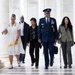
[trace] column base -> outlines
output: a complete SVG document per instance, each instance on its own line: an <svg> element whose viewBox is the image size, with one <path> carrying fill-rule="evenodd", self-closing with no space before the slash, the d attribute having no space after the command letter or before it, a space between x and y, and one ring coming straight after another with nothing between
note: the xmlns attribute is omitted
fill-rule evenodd
<svg viewBox="0 0 75 75"><path fill-rule="evenodd" d="M1 59L0 61L0 69L4 67L4 63L1 62Z"/></svg>

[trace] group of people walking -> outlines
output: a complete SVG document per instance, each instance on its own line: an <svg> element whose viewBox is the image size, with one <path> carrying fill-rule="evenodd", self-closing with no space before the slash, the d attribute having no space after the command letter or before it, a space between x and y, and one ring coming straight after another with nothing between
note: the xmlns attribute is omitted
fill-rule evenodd
<svg viewBox="0 0 75 75"><path fill-rule="evenodd" d="M29 52L31 59L31 66L33 66L35 62L35 68L37 69L39 66L39 50L43 45L43 49L45 64L45 69L48 69L49 67L49 63L52 68L54 61L54 43L55 45L57 41L59 43L61 44L63 57L64 63L64 68L67 68L69 64L69 68L72 68L72 61L71 46L75 45L74 44L73 33L73 27L71 23L69 18L66 15L63 19L61 25L60 24L58 31L57 28L57 24L56 19L51 17L50 12L51 14L51 9L49 8L46 9L43 10L45 17L40 19L39 21L39 25L37 25L37 23L36 18L31 18L30 20L31 26L29 26L25 21L24 23L24 18L25 17L21 16L19 24L17 23L16 22L16 15L14 14L12 14L11 18L11 22L8 26L2 33L4 34L8 34L9 42L10 43L12 43L14 40L15 45L10 47L9 47L8 51L9 55L10 65L9 69L13 69L13 55L15 55L17 59L18 65L20 68L21 64L20 66L21 61L23 63L25 63L26 47L27 46L29 45ZM21 39L22 46L24 51L24 53L21 53L20 50L20 44L16 43ZM35 55L34 53L35 51Z"/></svg>

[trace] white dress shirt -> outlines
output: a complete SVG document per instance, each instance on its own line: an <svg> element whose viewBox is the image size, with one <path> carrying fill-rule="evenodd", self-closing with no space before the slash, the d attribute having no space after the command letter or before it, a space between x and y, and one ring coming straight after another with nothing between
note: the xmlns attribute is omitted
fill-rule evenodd
<svg viewBox="0 0 75 75"><path fill-rule="evenodd" d="M50 22L50 18L48 18L46 17L46 23L49 22ZM48 19L48 22L47 20Z"/></svg>
<svg viewBox="0 0 75 75"><path fill-rule="evenodd" d="M20 24L21 26L21 36L24 36L23 29L24 31L24 22Z"/></svg>

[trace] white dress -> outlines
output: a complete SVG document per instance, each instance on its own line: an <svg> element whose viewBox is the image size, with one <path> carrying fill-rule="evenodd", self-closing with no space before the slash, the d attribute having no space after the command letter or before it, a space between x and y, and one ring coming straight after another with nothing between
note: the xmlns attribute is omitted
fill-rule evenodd
<svg viewBox="0 0 75 75"><path fill-rule="evenodd" d="M8 44L12 44L11 43L16 41L17 35L17 31L21 29L20 25L16 23L12 26L10 23L8 27L7 26L8 34ZM18 45L8 47L8 54L11 55L19 55L20 53L20 44L16 44ZM19 40L20 40L20 39L19 38Z"/></svg>

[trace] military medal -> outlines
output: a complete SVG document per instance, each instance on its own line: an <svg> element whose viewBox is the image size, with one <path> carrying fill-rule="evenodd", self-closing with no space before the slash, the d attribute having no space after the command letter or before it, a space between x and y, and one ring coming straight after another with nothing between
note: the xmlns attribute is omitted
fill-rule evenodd
<svg viewBox="0 0 75 75"><path fill-rule="evenodd" d="M53 32L55 32L55 28L53 26L52 24Z"/></svg>
<svg viewBox="0 0 75 75"><path fill-rule="evenodd" d="M42 25L42 28L44 28L44 24L40 24Z"/></svg>
<svg viewBox="0 0 75 75"><path fill-rule="evenodd" d="M51 24L54 24L54 22L55 21L51 20Z"/></svg>

